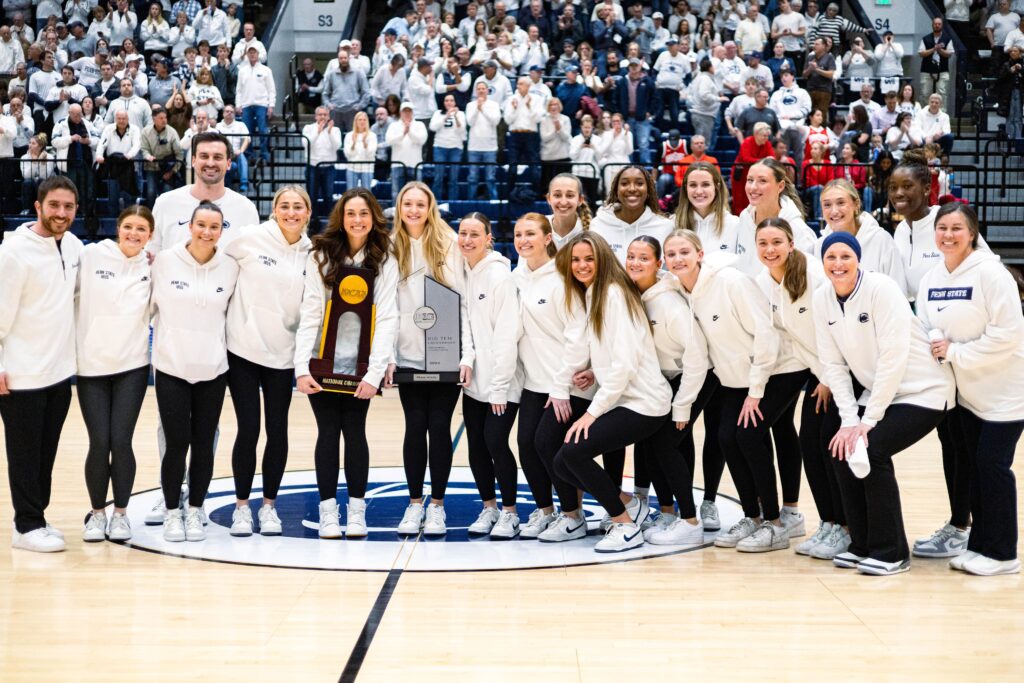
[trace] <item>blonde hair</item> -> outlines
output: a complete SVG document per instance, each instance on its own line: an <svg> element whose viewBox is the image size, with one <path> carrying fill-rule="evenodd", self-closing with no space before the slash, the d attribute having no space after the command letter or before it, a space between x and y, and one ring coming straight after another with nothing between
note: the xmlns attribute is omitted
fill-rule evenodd
<svg viewBox="0 0 1024 683"><path fill-rule="evenodd" d="M698 252L703 251L702 241L696 232L690 229L675 228L663 241L663 250L671 240L681 238L689 242Z"/></svg>
<svg viewBox="0 0 1024 683"><path fill-rule="evenodd" d="M687 192L687 181L692 173L702 171L710 174L715 191L715 197L712 208L716 216L715 221L715 235L720 237L724 229L725 217L729 212L729 200L727 186L717 166L707 162L700 161L690 165L685 172L679 194L679 201L675 216L675 226L677 230L695 231L694 210L690 203Z"/></svg>
<svg viewBox="0 0 1024 683"><path fill-rule="evenodd" d="M531 222L537 225L544 235L552 235L552 228L550 222L545 215L539 213L532 212L522 215L516 222L516 226L525 222ZM553 240L547 244L546 252L549 257L553 257L557 254L558 250Z"/></svg>
<svg viewBox="0 0 1024 683"><path fill-rule="evenodd" d="M825 194L831 190L837 190L845 193L855 205L854 224L857 231L861 227L860 222L860 215L863 209L862 202L859 194L854 185L848 180L844 178L839 178L831 181L825 185L821 192L819 201L824 198Z"/></svg>
<svg viewBox="0 0 1024 683"><path fill-rule="evenodd" d="M412 190L418 190L426 194L428 203L427 214L422 238L424 257L432 278L444 286L450 285L444 275L446 257L455 240L452 228L441 218L435 196L427 185L418 181L411 181L402 188L394 202L394 228L392 232L392 238L402 280L410 277L412 264L411 247L411 239L408 234L402 214L402 201L407 193Z"/></svg>
<svg viewBox="0 0 1024 683"><path fill-rule="evenodd" d="M286 192L292 192L298 195L302 200L308 212L312 213L312 204L311 199L304 187L296 184L291 184L280 187L274 194L272 200L272 205L271 218L276 210L279 200ZM304 230L308 228L309 221L308 218Z"/></svg>
<svg viewBox="0 0 1024 683"><path fill-rule="evenodd" d="M353 120L352 129L353 133L369 133L369 122L367 113L360 110L355 116ZM364 122L366 126L365 130L360 130L358 125L360 121ZM355 135L352 136L352 145L351 149L355 150Z"/></svg>

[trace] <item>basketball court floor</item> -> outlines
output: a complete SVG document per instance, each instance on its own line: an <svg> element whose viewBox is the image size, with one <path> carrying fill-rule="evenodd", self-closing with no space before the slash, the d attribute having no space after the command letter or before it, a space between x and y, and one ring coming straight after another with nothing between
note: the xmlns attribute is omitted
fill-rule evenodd
<svg viewBox="0 0 1024 683"><path fill-rule="evenodd" d="M237 539L226 534L234 499L229 457L236 427L229 399L225 404L213 485L206 506L210 519L207 542L164 544L158 527L144 527L143 517L157 496L156 401L150 388L135 437L138 472L130 512L136 536L129 545L81 542L81 524L89 505L82 471L88 439L75 401L71 406L57 462L48 520L67 534L68 551L50 556L9 550L11 508L4 460L0 505L0 681L295 681L594 682L655 678L665 681L1024 681L1024 577L971 577L948 569L946 560L914 560L912 572L889 578L867 577L786 551L752 555L704 546L648 547L610 558L592 552L600 507L586 500L592 532L586 541L553 545L471 539L465 532L480 506L460 438L446 504L450 532L444 540L401 539L393 532L407 501L401 464L402 415L395 391L375 400L369 418L371 466L367 540L322 541L316 538L317 497L311 458L317 430L306 399L297 393L292 404L289 470L277 502L285 528L282 537ZM938 441L934 434L896 459L910 539L928 535L949 516ZM727 476L718 503L726 525L741 515ZM801 507L811 533L818 521L805 484ZM533 506L521 477L519 510L524 519Z"/></svg>

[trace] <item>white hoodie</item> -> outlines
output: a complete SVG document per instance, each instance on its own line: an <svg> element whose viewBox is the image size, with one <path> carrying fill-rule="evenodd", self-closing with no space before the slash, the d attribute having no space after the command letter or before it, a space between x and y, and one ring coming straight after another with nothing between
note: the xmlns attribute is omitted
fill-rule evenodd
<svg viewBox="0 0 1024 683"><path fill-rule="evenodd" d="M943 257L937 248L935 242L935 220L940 207L932 206L925 217L918 221L914 222L912 231L905 219L898 224L894 233L894 240L902 258L907 282L907 291L910 296L915 295L925 274L936 265L943 262ZM983 238L979 236L977 250L992 252Z"/></svg>
<svg viewBox="0 0 1024 683"><path fill-rule="evenodd" d="M239 269L237 262L218 249L211 260L200 265L187 250L188 243L179 243L158 253L152 267L153 286L152 299L153 329L153 367L161 372L192 383L212 380L227 371L226 319L228 303L234 291Z"/></svg>
<svg viewBox="0 0 1024 683"><path fill-rule="evenodd" d="M705 253L719 252L737 254L739 247L739 219L730 213L726 213L723 222L721 235L717 234L717 214L713 212L702 218L695 210L692 214L695 231L701 241Z"/></svg>
<svg viewBox="0 0 1024 683"><path fill-rule="evenodd" d="M392 361L399 367L425 370L425 340L424 331L413 323L414 312L424 305L424 278L432 272L425 260L422 241L410 238L410 268L408 277L401 279L401 270L397 290L397 301L399 324ZM460 365L472 367L475 357L474 346L469 321L464 260L453 235L443 265L443 273L448 287L460 295L461 351Z"/></svg>
<svg viewBox="0 0 1024 683"><path fill-rule="evenodd" d="M903 260L891 235L880 226L871 214L863 211L859 217L860 226L857 231L856 237L861 247L862 253L859 266L863 271L883 273L893 279L906 293L908 298L912 298L914 293L908 290ZM834 231L826 222L820 230L821 237L816 241L814 253L820 262L822 245L825 238Z"/></svg>
<svg viewBox="0 0 1024 683"><path fill-rule="evenodd" d="M767 297L770 305L770 313L773 325L780 335L780 352L773 374L783 374L809 368L817 379L821 381L822 366L818 357L815 331L813 295L818 288L829 286L821 262L807 255L807 286L804 293L794 302L784 287L784 281L777 284L766 267L756 276L756 282Z"/></svg>
<svg viewBox="0 0 1024 683"><path fill-rule="evenodd" d="M59 246L53 237L43 237L34 232L28 223L5 235L0 248L0 372L8 373L8 388L12 390L28 390L45 388L71 377L76 371L74 298L82 245L75 235L65 231Z"/></svg>
<svg viewBox="0 0 1024 683"><path fill-rule="evenodd" d="M645 319L636 320L630 315L625 294L619 286L613 285L608 288L605 301L603 331L598 338L588 316L584 335L573 340L572 345L566 348L562 366L555 378L551 398L569 399L573 375L589 366L593 371L599 388L587 410L593 417L598 418L614 408L622 407L645 416L656 417L668 415L672 407L671 389L660 370L653 338ZM587 290L587 310L591 307L592 287Z"/></svg>
<svg viewBox="0 0 1024 683"><path fill-rule="evenodd" d="M398 327L398 311L396 298L399 276L397 260L392 254L381 265L373 283L375 316L367 371L362 380L375 387L380 386L393 353ZM309 364L310 358L320 358L320 347L322 335L322 324L327 304L334 292L325 286L313 253L309 253L305 262L304 283L298 328L296 334L294 365L296 378L310 374ZM339 319L335 348L334 365L336 371L345 374L355 374L359 337L361 330L358 324L346 324L347 318ZM346 266L362 267L365 254L361 249L352 260L346 259Z"/></svg>
<svg viewBox="0 0 1024 683"><path fill-rule="evenodd" d="M952 368L958 392L958 403L983 420L997 422L1024 420L1024 320L1016 283L997 257L987 252L975 251L951 273L947 270L944 262L939 262L923 277L917 297L917 313L927 330L939 329L950 342L945 360Z"/></svg>
<svg viewBox="0 0 1024 683"><path fill-rule="evenodd" d="M474 267L466 266L468 311L476 355L471 385L464 390L465 394L476 400L492 404L519 403L522 388L522 373L518 371L517 341L520 336L519 302L516 285L511 274L509 260L497 252L491 251Z"/></svg>
<svg viewBox="0 0 1024 683"><path fill-rule="evenodd" d="M235 291L228 308L227 319L227 347L230 352L258 365L276 369L289 369L293 367L296 346L295 337L298 328L307 256L311 242L305 234L294 244L289 245L276 221L272 219L261 224L239 227L235 237L224 249L225 254L238 262L239 270Z"/></svg>
<svg viewBox="0 0 1024 683"><path fill-rule="evenodd" d="M780 341L768 315L769 304L765 296L752 279L725 262L732 258L703 263L693 290L687 297L692 311L707 340L709 354L716 375L724 386L731 388L749 388L748 395L753 398L763 397L765 387L775 367Z"/></svg>
<svg viewBox="0 0 1024 683"><path fill-rule="evenodd" d="M560 249L571 239L584 232L581 219L577 218L576 222L572 230L563 237L558 235L553 229L551 233L552 239L556 249ZM554 215L552 214L547 216L548 221L553 225Z"/></svg>
<svg viewBox="0 0 1024 683"><path fill-rule="evenodd" d="M657 282L641 295L652 331L660 369L664 377L670 380L682 374L680 384L672 403L672 419L676 422L689 422L692 405L704 383L710 365L707 344L699 325L695 321L683 294L678 279L666 271L659 271Z"/></svg>
<svg viewBox="0 0 1024 683"><path fill-rule="evenodd" d="M833 286L822 287L813 295L818 353L822 363L824 376L819 378L830 388L839 410L843 427L855 426L860 422L872 427L882 420L890 404L910 404L929 409L942 410L954 402L954 382L948 366L937 364L931 355L927 334L921 322L916 320L899 286L890 278L881 274L860 271L857 285L841 307ZM851 373L865 389L859 402L866 407L862 418L858 418L858 405L850 377Z"/></svg>
<svg viewBox="0 0 1024 683"><path fill-rule="evenodd" d="M755 222L755 206L749 205L740 213L738 230L739 238L737 254L741 257L734 267L754 278L764 267L757 256L755 236L757 224ZM785 196L780 196L780 210L778 217L786 220L793 229L795 247L813 258L817 236L806 223L800 210L792 200Z"/></svg>
<svg viewBox="0 0 1024 683"><path fill-rule="evenodd" d="M524 388L533 392L547 395L551 393L555 376L561 366L563 350L574 343L575 339L585 332L585 312L576 300L572 300L573 306L571 313L565 306L565 290L561 275L557 271L554 258L550 260L535 271L530 270L525 259L521 259L512 275L519 290L521 329L518 344L519 361L523 371ZM596 386L592 386L583 392L573 387L571 395L590 400L596 392Z"/></svg>
<svg viewBox="0 0 1024 683"><path fill-rule="evenodd" d="M105 240L85 246L81 254L77 298L77 343L78 375L89 377L111 375L149 366L151 274L151 268L145 251L132 258L126 257L114 240Z"/></svg>
<svg viewBox="0 0 1024 683"><path fill-rule="evenodd" d="M613 206L603 206L598 210L589 227L590 232L598 234L607 241L622 264L624 264L628 247L633 240L642 235L646 235L654 238L662 244L674 228L672 221L666 217L655 214L648 206L634 223L627 223L617 218Z"/></svg>

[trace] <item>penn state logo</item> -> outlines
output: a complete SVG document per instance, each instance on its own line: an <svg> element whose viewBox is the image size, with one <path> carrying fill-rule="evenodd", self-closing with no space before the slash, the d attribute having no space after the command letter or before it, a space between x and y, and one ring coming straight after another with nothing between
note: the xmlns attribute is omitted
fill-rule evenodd
<svg viewBox="0 0 1024 683"><path fill-rule="evenodd" d="M863 323L867 323L871 320L868 313L861 313L858 318L859 322Z"/></svg>

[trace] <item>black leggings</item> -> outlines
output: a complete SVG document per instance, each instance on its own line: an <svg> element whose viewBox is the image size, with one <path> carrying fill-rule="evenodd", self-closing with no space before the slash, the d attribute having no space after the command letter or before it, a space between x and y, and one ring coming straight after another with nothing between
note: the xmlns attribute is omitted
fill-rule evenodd
<svg viewBox="0 0 1024 683"><path fill-rule="evenodd" d="M228 352L228 383L237 421L237 433L232 452L232 467L237 498L244 501L250 497L256 465L256 453L260 430L260 390L262 390L267 435L261 467L263 478L263 497L271 500L276 499L288 458L288 419L291 400L294 374L292 369L275 369L262 366Z"/></svg>
<svg viewBox="0 0 1024 683"><path fill-rule="evenodd" d="M544 407L548 398L547 394L542 394L524 389L520 398L518 418L517 440L520 464L534 499L537 508L543 509L553 506L552 481L547 469L541 459L536 447L538 428L545 413Z"/></svg>
<svg viewBox="0 0 1024 683"><path fill-rule="evenodd" d="M811 394L820 382L812 374L810 390L805 392L801 409L801 422L799 435L804 467L808 483L820 520L824 522L832 522L845 526L846 520L836 470L837 461L832 458L829 448L829 443L840 427L841 421L834 400L830 400L826 411L815 413L816 399Z"/></svg>
<svg viewBox="0 0 1024 683"><path fill-rule="evenodd" d="M163 425L166 441L166 452L161 464L161 481L166 504L169 509L177 509L181 494L181 486L186 470L186 457L191 446L191 459L189 465L189 506L202 507L212 477L214 461L214 440L224 401L227 378L227 372L209 381L193 383L156 370L155 384L159 415Z"/></svg>
<svg viewBox="0 0 1024 683"><path fill-rule="evenodd" d="M637 461L645 460L655 486L659 504L665 507L671 506L674 497L679 508L680 518L689 519L697 516L692 492L695 461L695 449L693 437L693 425L702 412L706 415L705 408L720 385L716 376L708 371L703 385L691 408L690 420L684 430L677 430L671 414L656 433L636 446ZM681 378L676 376L670 383L673 395L677 393Z"/></svg>
<svg viewBox="0 0 1024 683"><path fill-rule="evenodd" d="M958 425L973 470L971 478L971 507L974 517L968 545L968 549L989 558L1001 561L1014 560L1017 556L1018 529L1017 524L1017 493L1014 473L1011 469L1017 444L1024 429L1024 421L1008 422L992 422L983 420L964 408L958 408L954 427Z"/></svg>
<svg viewBox="0 0 1024 683"><path fill-rule="evenodd" d="M702 447L702 465L704 481L704 490L703 501L714 503L717 498L717 494L725 468L725 456L722 450L719 435L721 421L722 399L722 391L714 391L703 411L704 425L704 441ZM685 457L687 445L685 440L681 447Z"/></svg>
<svg viewBox="0 0 1024 683"><path fill-rule="evenodd" d="M943 470L950 506L950 524L959 528L967 528L971 523L972 504L971 489L972 468L967 446L962 439L962 435L956 435L959 414L966 409L955 407L947 411L946 417L937 429L942 453Z"/></svg>
<svg viewBox="0 0 1024 683"><path fill-rule="evenodd" d="M509 444L509 438L519 405L515 403L507 403L504 415L493 414L490 404L476 400L463 394L463 414L470 466L482 501L487 502L495 499L495 477L498 482L502 497L502 506L507 508L516 506L518 468Z"/></svg>
<svg viewBox="0 0 1024 683"><path fill-rule="evenodd" d="M545 409L536 432L536 451L558 496L561 512L572 512L579 509L577 485L566 480L555 469L555 458L563 444L566 433L575 421L585 413L590 404L590 400L571 396L570 403L572 415L565 423L558 422L553 407ZM614 483L609 477L608 482L614 487Z"/></svg>
<svg viewBox="0 0 1024 683"><path fill-rule="evenodd" d="M794 395L806 384L807 371L772 375L759 402L759 409L764 419L759 419L756 426L743 427L738 425L740 412L749 392L748 388L721 387L722 400L721 421L719 427L719 440L743 508L744 516L752 518L762 516L768 520L779 519L779 504L774 461L767 439L769 430L791 405Z"/></svg>
<svg viewBox="0 0 1024 683"><path fill-rule="evenodd" d="M113 375L77 378L77 395L89 438L89 448L85 463L85 479L92 509L99 510L105 508L108 485L112 488L115 508L127 507L135 479L136 463L132 441L148 384L149 368L147 366Z"/></svg>
<svg viewBox="0 0 1024 683"><path fill-rule="evenodd" d="M403 447L403 462L411 500L423 498L424 479L429 461L432 499L440 500L444 498L452 465L453 451L451 432L451 422L461 389L460 385L443 383L399 384L399 396L405 419L405 433Z"/></svg>
<svg viewBox="0 0 1024 683"><path fill-rule="evenodd" d="M802 459L801 444L795 424L796 407L802 390L798 389L793 396L791 402L773 425L771 431L771 441L767 444L770 449L773 445L777 461L783 503L799 501L801 482L801 473ZM810 376L809 371L804 371L806 376Z"/></svg>
<svg viewBox="0 0 1024 683"><path fill-rule="evenodd" d="M61 433L71 400L71 380L65 380L52 386L40 389L11 391L8 395L0 396L0 415L3 419L9 483L15 515L14 521L16 530L24 534L46 526L44 514L51 497L52 472L56 457Z"/></svg>
<svg viewBox="0 0 1024 683"><path fill-rule="evenodd" d="M667 416L647 416L619 406L600 416L590 425L587 439L582 434L561 445L554 459L554 467L560 478L593 495L611 517L623 514L626 509L619 495L621 487L616 485L605 470L595 462L595 458L604 452L624 448L635 441L647 439L657 431Z"/></svg>
<svg viewBox="0 0 1024 683"><path fill-rule="evenodd" d="M366 436L366 420L371 400L359 399L350 394L323 391L308 396L318 429L314 455L317 482L320 500L333 500L337 495L340 452L340 439L344 436L345 452L344 464L346 484L349 498L364 498L367 486L369 463L369 451Z"/></svg>
<svg viewBox="0 0 1024 683"><path fill-rule="evenodd" d="M868 455L871 468L870 473L863 479L856 478L845 461L836 467L851 540L849 552L862 557L868 557L885 562L898 562L909 558L910 554L904 529L899 490L895 475L893 457L921 439L938 426L946 411L929 409L907 404L895 404L888 407L883 418L868 433Z"/></svg>

